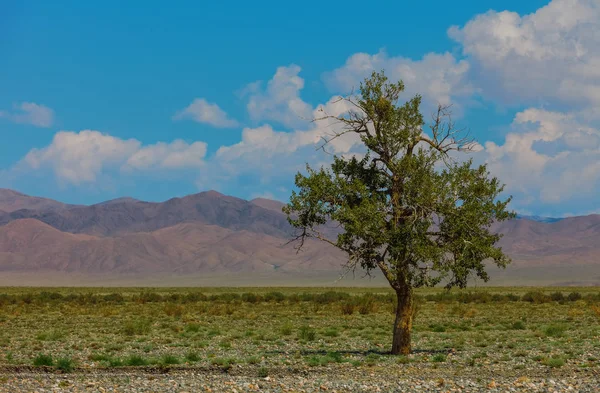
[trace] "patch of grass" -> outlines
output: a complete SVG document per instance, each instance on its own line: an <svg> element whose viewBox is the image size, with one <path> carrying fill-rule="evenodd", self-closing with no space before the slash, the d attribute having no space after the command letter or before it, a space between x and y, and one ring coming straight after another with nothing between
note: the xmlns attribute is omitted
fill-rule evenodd
<svg viewBox="0 0 600 393"><path fill-rule="evenodd" d="M52 356L50 355L43 354L39 354L34 358L33 363L34 366L53 366L54 362Z"/></svg>
<svg viewBox="0 0 600 393"><path fill-rule="evenodd" d="M557 324L553 324L545 327L543 331L546 336L549 337L562 337L567 329L566 326Z"/></svg>
<svg viewBox="0 0 600 393"><path fill-rule="evenodd" d="M316 331L312 328L308 326L305 325L300 327L298 335L298 338L308 341L314 341L316 337Z"/></svg>
<svg viewBox="0 0 600 393"><path fill-rule="evenodd" d="M179 358L173 355L169 354L164 354L166 355L163 355L160 361L160 364L165 365L176 365L181 363L179 362L181 362Z"/></svg>
<svg viewBox="0 0 600 393"><path fill-rule="evenodd" d="M128 336L141 335L145 335L150 333L151 327L151 321L144 319L137 319L139 320L127 321L124 325L122 330L124 334Z"/></svg>
<svg viewBox="0 0 600 393"><path fill-rule="evenodd" d="M269 374L269 369L263 366L264 367L260 367L258 370L257 376L260 378L266 378Z"/></svg>
<svg viewBox="0 0 600 393"><path fill-rule="evenodd" d="M74 368L74 361L70 358L66 357L62 357L57 360L55 365L56 369L62 371L60 372L68 373L72 372Z"/></svg>
<svg viewBox="0 0 600 393"><path fill-rule="evenodd" d="M186 360L189 362L197 362L200 360L200 356L195 352L188 352L185 356Z"/></svg>
<svg viewBox="0 0 600 393"><path fill-rule="evenodd" d="M514 330L525 330L526 328L525 323L522 321L516 321L511 325L511 329Z"/></svg>
<svg viewBox="0 0 600 393"><path fill-rule="evenodd" d="M64 339L67 335L65 331L61 329L55 329L48 331L39 333L36 337L37 340L42 341L58 341Z"/></svg>
<svg viewBox="0 0 600 393"><path fill-rule="evenodd" d="M145 366L149 364L148 360L139 355L132 355L125 359L124 364L127 366Z"/></svg>
<svg viewBox="0 0 600 393"><path fill-rule="evenodd" d="M440 353L438 354L437 354L432 357L432 361L435 362L445 362L447 358L448 357L444 354Z"/></svg>
<svg viewBox="0 0 600 393"><path fill-rule="evenodd" d="M544 365L553 368L559 368L565 365L565 360L563 357L557 356L555 357L551 357L542 359L541 362Z"/></svg>

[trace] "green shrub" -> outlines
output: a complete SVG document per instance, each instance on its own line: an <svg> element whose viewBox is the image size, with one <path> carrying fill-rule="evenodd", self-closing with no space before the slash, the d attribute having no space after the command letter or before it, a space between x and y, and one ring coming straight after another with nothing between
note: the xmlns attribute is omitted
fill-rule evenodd
<svg viewBox="0 0 600 393"><path fill-rule="evenodd" d="M316 337L316 333L314 329L313 329L308 326L301 326L299 330L299 332L298 336L300 339L310 341L314 341Z"/></svg>
<svg viewBox="0 0 600 393"><path fill-rule="evenodd" d="M130 366L145 366L149 364L149 362L144 358L138 355L130 355L124 362L125 365Z"/></svg>
<svg viewBox="0 0 600 393"><path fill-rule="evenodd" d="M124 334L128 336L139 335L145 335L149 333L151 329L151 323L149 320L141 319L131 321L127 321L124 325L122 330Z"/></svg>
<svg viewBox="0 0 600 393"><path fill-rule="evenodd" d="M263 366L258 369L258 377L261 378L266 378L268 376L269 372L268 368L267 368Z"/></svg>
<svg viewBox="0 0 600 393"><path fill-rule="evenodd" d="M514 330L525 330L526 328L526 327L523 321L516 321L511 325L511 329Z"/></svg>
<svg viewBox="0 0 600 393"><path fill-rule="evenodd" d="M68 373L74 370L74 363L72 359L65 357L64 357L57 360L56 363L55 368L65 373Z"/></svg>
<svg viewBox="0 0 600 393"><path fill-rule="evenodd" d="M440 354L442 353L438 354L437 354L432 357L432 361L435 362L445 362L447 356L444 354Z"/></svg>
<svg viewBox="0 0 600 393"><path fill-rule="evenodd" d="M267 294L266 292L264 299L268 302L282 302L285 300L285 296L283 293L279 292L268 292Z"/></svg>
<svg viewBox="0 0 600 393"><path fill-rule="evenodd" d="M578 292L573 292L568 295L567 299L572 302L577 301L582 299L582 295Z"/></svg>
<svg viewBox="0 0 600 393"><path fill-rule="evenodd" d="M563 336L565 331L566 331L566 327L563 325L562 325L555 324L547 326L544 330L544 334L549 337L561 337Z"/></svg>
<svg viewBox="0 0 600 393"><path fill-rule="evenodd" d="M550 297L552 301L561 302L565 300L565 297L563 293L561 292L554 292L550 294Z"/></svg>
<svg viewBox="0 0 600 393"><path fill-rule="evenodd" d="M287 323L283 325L280 330L282 335L287 336L291 335L293 330L293 326L289 323Z"/></svg>
<svg viewBox="0 0 600 393"><path fill-rule="evenodd" d="M163 355L160 362L163 365L173 365L180 364L180 359L175 356L170 354Z"/></svg>
<svg viewBox="0 0 600 393"><path fill-rule="evenodd" d="M189 362L196 362L200 360L200 356L195 352L188 352L185 356L186 360Z"/></svg>
<svg viewBox="0 0 600 393"><path fill-rule="evenodd" d="M542 364L552 368L557 368L562 367L565 363L565 359L562 357L552 357L548 358L545 358L541 360Z"/></svg>
<svg viewBox="0 0 600 393"><path fill-rule="evenodd" d="M33 363L34 366L53 366L54 362L52 357L53 356L44 354L40 354L34 358Z"/></svg>
<svg viewBox="0 0 600 393"><path fill-rule="evenodd" d="M543 292L539 291L531 291L524 294L521 299L523 301L537 304L546 303L550 301L550 297L544 294Z"/></svg>
<svg viewBox="0 0 600 393"><path fill-rule="evenodd" d="M195 333L199 332L202 326L196 323L190 323L185 326L185 330L186 332Z"/></svg>

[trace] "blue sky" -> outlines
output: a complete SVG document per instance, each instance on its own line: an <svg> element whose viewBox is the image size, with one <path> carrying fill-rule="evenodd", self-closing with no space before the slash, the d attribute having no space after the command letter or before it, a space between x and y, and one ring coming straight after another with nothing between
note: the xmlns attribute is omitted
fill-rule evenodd
<svg viewBox="0 0 600 393"><path fill-rule="evenodd" d="M492 172L507 183L507 191L515 196L513 208L527 214L554 215L589 214L600 210L600 121L600 46L595 38L600 32L600 6L593 0L446 2L432 0L374 8L358 2L303 2L293 5L283 2L180 2L168 8L164 2L57 2L11 1L0 4L0 127L6 137L0 147L0 186L74 203L91 203L125 195L147 200L161 200L209 189L245 198L264 196L285 200L291 191L293 174L307 161L326 163L327 157L315 151L314 142L323 131L308 121L317 107L328 104L333 96L347 93L371 70L384 68L391 78L404 79L408 94L423 93L425 112L439 102L453 105L459 125L469 128L482 147L473 159L488 163ZM338 154L352 153L356 146L342 144L333 147Z"/></svg>

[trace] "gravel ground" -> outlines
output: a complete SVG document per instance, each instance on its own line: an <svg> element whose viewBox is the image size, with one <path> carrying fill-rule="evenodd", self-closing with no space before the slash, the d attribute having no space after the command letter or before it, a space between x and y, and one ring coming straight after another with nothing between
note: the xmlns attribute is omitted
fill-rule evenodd
<svg viewBox="0 0 600 393"><path fill-rule="evenodd" d="M550 373L546 376L529 377L507 376L495 377L484 375L478 376L475 369L467 375L455 375L447 377L428 375L418 377L412 376L419 370L385 373L385 369L325 367L319 370L297 370L293 373L282 370L264 378L257 377L255 371L249 376L250 370L232 370L230 374L214 370L199 370L183 369L166 372L158 370L116 370L106 371L78 370L72 374L40 373L26 368L0 372L0 392L179 392L314 392L591 392L600 392L600 375L594 370L568 375L564 372ZM440 375L447 374L446 370L440 370Z"/></svg>

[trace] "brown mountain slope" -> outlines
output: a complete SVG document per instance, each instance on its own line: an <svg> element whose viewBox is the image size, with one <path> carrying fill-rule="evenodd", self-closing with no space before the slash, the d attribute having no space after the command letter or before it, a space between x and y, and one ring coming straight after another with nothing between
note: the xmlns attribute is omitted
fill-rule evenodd
<svg viewBox="0 0 600 393"><path fill-rule="evenodd" d="M247 231L233 231L226 228L198 223L185 223L147 233L133 233L108 237L101 237L61 232L35 219L20 219L0 227L0 270L33 271L38 270L89 273L134 273L143 274L166 273L244 272L293 271L305 269L335 270L344 256L332 249L318 243L308 243L306 252L298 254L280 238ZM315 261L322 262L315 266Z"/></svg>
<svg viewBox="0 0 600 393"><path fill-rule="evenodd" d="M180 198L175 198L159 203L143 202L135 200L116 201L106 204L98 204L90 206L79 206L63 210L49 211L23 210L0 214L0 225L17 219L34 218L64 232L89 234L101 236L108 236L133 232L148 232L186 222L198 222L210 225L215 225L236 230L243 230L288 238L291 230L284 215L241 199L223 195L213 191L209 191Z"/></svg>
<svg viewBox="0 0 600 393"><path fill-rule="evenodd" d="M0 210L4 212L11 212L22 209L39 210L60 210L71 206L51 199L29 196L10 189L0 189Z"/></svg>

